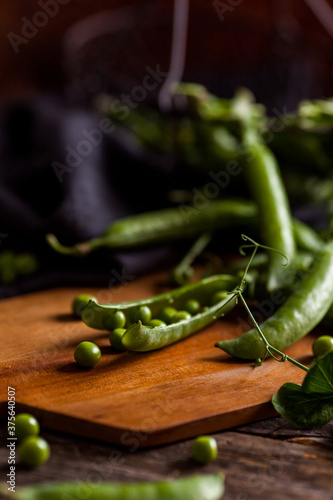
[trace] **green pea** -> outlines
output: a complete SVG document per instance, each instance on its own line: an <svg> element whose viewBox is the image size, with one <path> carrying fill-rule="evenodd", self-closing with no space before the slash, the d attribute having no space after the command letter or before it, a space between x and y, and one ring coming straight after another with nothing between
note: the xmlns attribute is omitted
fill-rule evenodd
<svg viewBox="0 0 333 500"><path fill-rule="evenodd" d="M200 302L194 299L188 299L182 307L183 310L188 312L192 315L196 315L200 310L201 307Z"/></svg>
<svg viewBox="0 0 333 500"><path fill-rule="evenodd" d="M43 464L49 459L50 453L50 447L47 441L43 438L39 436L27 436L22 442L18 448L18 455L22 463L30 467L35 467L39 466Z"/></svg>
<svg viewBox="0 0 333 500"><path fill-rule="evenodd" d="M193 444L192 451L192 455L195 461L201 463L206 464L214 460L217 456L218 449L216 440L210 436L200 436L195 439Z"/></svg>
<svg viewBox="0 0 333 500"><path fill-rule="evenodd" d="M166 326L167 326L165 322L159 319L151 319L147 324L147 326L155 327Z"/></svg>
<svg viewBox="0 0 333 500"><path fill-rule="evenodd" d="M39 422L37 420L33 415L26 413L22 413L15 416L15 435L18 440L21 441L25 438L31 435L38 435L40 430Z"/></svg>
<svg viewBox="0 0 333 500"><path fill-rule="evenodd" d="M333 350L333 337L331 336L326 335L318 337L313 343L312 348L312 349L315 356L322 356Z"/></svg>
<svg viewBox="0 0 333 500"><path fill-rule="evenodd" d="M140 320L143 324L147 324L150 320L152 316L151 309L147 306L142 306L135 308L131 309L129 314L131 322L134 323Z"/></svg>
<svg viewBox="0 0 333 500"><path fill-rule="evenodd" d="M5 285L10 285L15 282L17 278L17 274L15 268L15 255L13 251L7 250L0 253L0 282Z"/></svg>
<svg viewBox="0 0 333 500"><path fill-rule="evenodd" d="M107 330L112 331L115 329L122 328L125 326L126 320L125 314L121 311L119 310L117 311L116 311L106 315L103 321L103 325Z"/></svg>
<svg viewBox="0 0 333 500"><path fill-rule="evenodd" d="M189 312L182 310L181 311L177 311L173 316L172 319L172 323L176 323L185 320L190 320L192 316L191 315Z"/></svg>
<svg viewBox="0 0 333 500"><path fill-rule="evenodd" d="M98 346L91 342L85 341L79 344L76 348L74 354L75 361L81 366L86 368L90 368L96 365L100 360L101 356L101 352Z"/></svg>
<svg viewBox="0 0 333 500"><path fill-rule="evenodd" d="M0 266L3 267L14 267L15 258L15 254L14 252L10 250L7 250L0 253Z"/></svg>
<svg viewBox="0 0 333 500"><path fill-rule="evenodd" d="M87 305L90 300L95 300L97 299L93 296L88 294L80 294L73 299L72 304L72 309L73 313L76 317L81 318L82 311L86 305Z"/></svg>
<svg viewBox="0 0 333 500"><path fill-rule="evenodd" d="M38 267L38 263L36 258L34 255L27 253L23 253L25 254L20 254L15 257L14 264L16 270L18 274L25 276L27 276L31 275L37 271Z"/></svg>
<svg viewBox="0 0 333 500"><path fill-rule="evenodd" d="M215 305L223 300L224 300L227 298L228 294L228 292L224 290L221 290L214 293L211 299L211 306Z"/></svg>
<svg viewBox="0 0 333 500"><path fill-rule="evenodd" d="M4 285L11 285L16 282L17 276L15 270L9 267L10 268L4 268L0 269L0 282Z"/></svg>
<svg viewBox="0 0 333 500"><path fill-rule="evenodd" d="M109 338L111 346L116 349L120 351L122 351L126 350L122 343L122 338L123 336L126 331L126 329L122 328L116 328L110 333Z"/></svg>
<svg viewBox="0 0 333 500"><path fill-rule="evenodd" d="M166 323L167 325L172 323L172 318L175 313L177 313L177 311L175 308L167 306L161 310L158 316L158 320L159 319Z"/></svg>

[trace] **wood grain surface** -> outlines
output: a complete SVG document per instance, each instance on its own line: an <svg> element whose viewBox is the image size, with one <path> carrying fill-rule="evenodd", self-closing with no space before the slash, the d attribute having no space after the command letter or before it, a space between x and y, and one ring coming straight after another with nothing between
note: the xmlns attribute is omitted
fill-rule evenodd
<svg viewBox="0 0 333 500"><path fill-rule="evenodd" d="M269 399L285 381L301 382L304 376L301 370L288 363L278 363L270 358L262 367L254 368L252 363L239 362L213 346L216 341L239 335L246 327L246 319L237 309L209 327L176 344L150 353L116 352L110 346L107 332L93 330L71 316L71 302L77 293L84 292L94 293L100 302L118 302L151 296L164 291L165 275L151 275L108 290L67 288L44 291L4 300L0 304L0 320L5 333L2 347L1 370L6 382L1 389L2 414L6 409L7 385L16 389L17 410L30 410L39 418L43 427L129 446L135 445L142 447L181 440L201 433L214 432L275 415ZM98 344L103 352L101 362L92 370L81 369L74 361L73 353L77 343L87 339ZM288 353L305 363L310 362L313 337L309 336L288 349Z"/></svg>
<svg viewBox="0 0 333 500"><path fill-rule="evenodd" d="M24 485L63 480L68 481L78 480L82 485L82 493L86 493L86 482L121 481L161 480L187 476L198 473L225 472L225 490L223 500L321 500L333 500L333 423L312 431L298 430L279 417L269 419L213 434L218 444L218 455L216 460L210 464L202 466L193 461L191 453L193 439L153 448L139 449L134 444L129 449L119 446L52 431L41 428L41 435L50 443L51 453L49 461L44 465L33 470L24 466L18 462L16 466L16 482L17 488ZM3 446L0 450L0 480L4 481L9 467L7 463L8 451ZM0 433L0 441L5 443L5 432Z"/></svg>

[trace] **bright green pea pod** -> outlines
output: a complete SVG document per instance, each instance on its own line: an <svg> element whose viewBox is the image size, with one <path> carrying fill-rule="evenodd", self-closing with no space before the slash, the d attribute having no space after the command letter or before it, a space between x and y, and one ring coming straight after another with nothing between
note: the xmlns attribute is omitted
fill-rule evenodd
<svg viewBox="0 0 333 500"><path fill-rule="evenodd" d="M103 235L95 239L68 247L61 245L55 236L50 234L45 237L52 248L61 253L72 255L85 255L94 250L101 247L107 247L113 249L128 248L195 237L212 230L217 230L246 224L252 222L256 217L257 209L251 201L234 199L230 200L225 199L207 203L205 207L183 204L175 208L169 208L140 214L124 218L111 224L106 230Z"/></svg>
<svg viewBox="0 0 333 500"><path fill-rule="evenodd" d="M16 500L62 500L67 498L73 500L80 500L84 498L91 500L209 500L220 500L224 492L224 473L216 473L218 474L197 475L165 481L125 483L99 483L101 484L82 482L57 482L19 488L15 492L14 496ZM0 490L5 498L10 498L14 493Z"/></svg>
<svg viewBox="0 0 333 500"><path fill-rule="evenodd" d="M333 242L331 241L323 246L321 250L315 254L311 266L306 270L302 280L294 285L294 289L282 306L270 317L260 325L262 332L270 344L281 351L296 342L312 330L325 316L329 310L332 303L333 291ZM265 356L265 346L259 334L255 328L235 339L218 342L216 346L233 356L244 359L254 360Z"/></svg>
<svg viewBox="0 0 333 500"><path fill-rule="evenodd" d="M131 319L131 311L142 306L148 306L152 313L152 318L157 318L161 310L171 304L178 310L190 299L196 299L203 307L210 304L210 300L214 293L221 290L231 291L239 282L239 278L231 275L222 274L220 275L214 275L203 279L199 281L150 298L120 303L99 304L94 300L89 301L88 305L82 311L81 317L85 324L91 328L107 330L108 316L115 311L122 311L127 319L125 324L128 328L132 323ZM154 330L160 329L155 326Z"/></svg>

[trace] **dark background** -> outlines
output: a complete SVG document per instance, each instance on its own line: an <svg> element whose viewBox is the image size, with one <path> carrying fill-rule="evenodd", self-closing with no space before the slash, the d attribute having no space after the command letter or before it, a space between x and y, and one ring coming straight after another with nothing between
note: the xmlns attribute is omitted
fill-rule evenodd
<svg viewBox="0 0 333 500"><path fill-rule="evenodd" d="M258 100L264 102L283 94L283 105L290 94L298 98L315 94L319 96L331 91L331 38L303 0L276 1L270 0L240 1L233 11L225 12L223 22L216 3L192 0L190 4L190 14L186 68L184 80L212 82L213 90L225 94L233 93L235 85L247 84L256 92ZM131 9L123 23L119 21L119 30L102 46L98 55L103 59L109 51L114 53L113 61L106 61L117 79L121 73L132 73L133 79L140 78L140 73L147 64L154 61L168 68L170 52L170 37L173 3L169 0L142 1L115 1L95 0L94 2L71 0L65 5L59 5L59 11L28 43L19 45L19 53L15 54L7 37L10 32L20 34L23 26L22 16L31 21L35 13L42 9L37 1L29 0L24 1L14 0L0 6L1 52L1 78L0 89L2 98L29 96L40 92L65 91L72 76L64 67L64 37L76 22L101 11L115 11ZM86 75L90 68L85 67Z"/></svg>
<svg viewBox="0 0 333 500"><path fill-rule="evenodd" d="M44 26L15 52L10 41L13 34L22 36L23 26L35 19L43 1L14 1L0 4L0 52L1 68L0 91L0 223L0 250L33 251L38 256L40 267L38 275L13 285L0 287L0 298L56 285L103 285L109 281L109 269L126 267L128 273L136 276L167 263L171 265L182 253L182 248L168 246L132 253L113 254L103 251L84 260L79 260L57 255L45 244L45 234L52 231L67 245L99 235L110 222L123 216L166 206L168 191L179 186L191 188L206 179L186 176L169 158L149 158L120 137L117 130L92 151L72 173L65 175L60 183L52 167L54 161L65 162L67 146L75 148L82 138L82 130L95 128L99 118L92 110L92 99L98 92L107 91L120 95L141 84L149 67L168 71L170 60L173 4L170 0L144 1L87 1L69 0ZM212 92L224 97L231 97L238 86L247 86L266 107L269 114L294 110L301 99L332 96L332 39L305 3L300 0L265 0L230 2L211 2L191 0L186 61L183 80L202 83ZM159 88L148 93L145 102L156 106ZM233 7L223 14L220 7L223 3ZM108 28L102 36L98 36L101 24Z"/></svg>

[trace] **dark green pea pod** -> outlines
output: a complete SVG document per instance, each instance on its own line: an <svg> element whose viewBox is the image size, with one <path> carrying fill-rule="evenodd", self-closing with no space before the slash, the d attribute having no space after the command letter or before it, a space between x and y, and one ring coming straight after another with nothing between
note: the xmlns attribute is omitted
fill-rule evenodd
<svg viewBox="0 0 333 500"><path fill-rule="evenodd" d="M235 199L210 201L204 208L188 204L181 204L175 208L168 208L127 217L112 223L100 237L68 247L61 245L55 236L51 234L46 236L47 241L54 250L64 254L79 256L85 255L98 248L105 247L112 249L121 249L172 241L195 237L212 230L219 230L253 222L257 215L257 209L251 201Z"/></svg>
<svg viewBox="0 0 333 500"><path fill-rule="evenodd" d="M260 325L261 330L269 343L278 350L282 351L303 337L321 322L330 309L333 295L333 242L331 241L323 246L314 256L311 266L306 270L302 279L299 283L294 285L294 289L280 308L270 317ZM244 359L253 360L264 358L266 353L265 346L259 334L255 328L237 338L216 343L216 346L233 356Z"/></svg>
<svg viewBox="0 0 333 500"><path fill-rule="evenodd" d="M195 299L201 304L202 308L210 304L210 300L214 293L221 290L231 291L239 282L239 278L231 275L223 274L208 277L199 281L153 297L128 302L105 304L98 304L95 300L91 300L83 310L81 315L82 319L86 325L92 328L97 329L107 330L108 316L116 311L121 311L125 314L126 320L125 324L127 328L132 324L131 319L134 310L143 306L148 306L152 313L152 318L157 318L161 310L166 307L171 305L178 310L190 299ZM200 313L192 318L202 317ZM156 326L153 330L158 329Z"/></svg>
<svg viewBox="0 0 333 500"><path fill-rule="evenodd" d="M66 499L77 500L84 498L91 500L202 500L220 500L224 492L224 473L218 473L216 474L198 474L193 476L171 480L149 482L147 481L138 482L110 483L64 482L56 482L29 486L18 488L14 495L16 500L62 500ZM10 498L13 494L4 487L0 492L6 498Z"/></svg>

